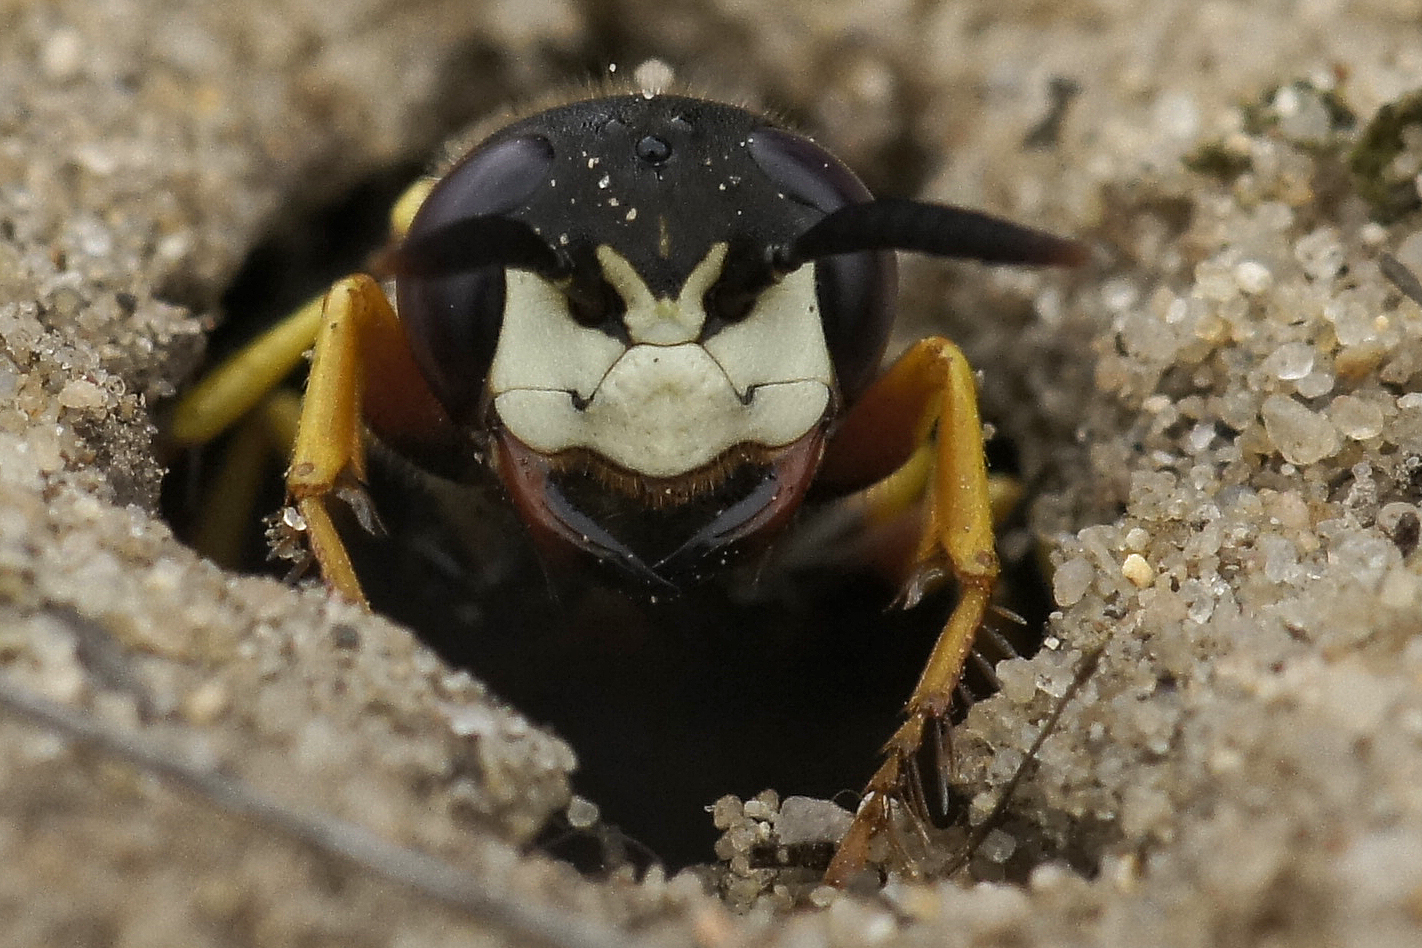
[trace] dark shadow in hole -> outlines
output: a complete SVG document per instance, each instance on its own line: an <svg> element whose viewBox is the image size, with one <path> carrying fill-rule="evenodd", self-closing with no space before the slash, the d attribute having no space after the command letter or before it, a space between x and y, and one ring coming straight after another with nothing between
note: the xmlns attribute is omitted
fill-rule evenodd
<svg viewBox="0 0 1422 948"><path fill-rule="evenodd" d="M581 762L574 789L599 805L603 820L628 835L632 861L641 863L639 844L673 867L710 861L716 832L705 809L727 792L748 798L764 789L827 798L857 791L868 776L954 600L949 589L908 611L889 608L896 591L866 572L829 571L724 588L714 584L669 601L651 602L592 585L551 584L507 510L494 498L464 493L436 498L397 465L378 465L372 492L391 535L351 544L374 607L411 626L450 663L468 669L535 722L550 726L575 748ZM993 623L1021 655L1037 649L1047 604L1043 586L1021 595L1012 587L1009 606L1027 619L1022 627L1000 618ZM570 843L560 851L589 867L607 846L556 833ZM991 682L971 669L965 685L976 698L992 693ZM1029 564L1012 565L1012 582L1042 583ZM944 805L950 821L962 813L956 798Z"/></svg>

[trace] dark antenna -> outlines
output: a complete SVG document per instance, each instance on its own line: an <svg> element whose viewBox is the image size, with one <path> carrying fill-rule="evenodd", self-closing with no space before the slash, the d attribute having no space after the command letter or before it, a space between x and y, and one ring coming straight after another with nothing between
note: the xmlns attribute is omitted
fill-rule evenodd
<svg viewBox="0 0 1422 948"><path fill-rule="evenodd" d="M815 223L774 259L774 268L783 274L811 260L843 253L895 249L946 257L974 259L992 263L1028 265L1080 265L1090 257L1085 245L976 211L897 198L885 198L838 208Z"/></svg>
<svg viewBox="0 0 1422 948"><path fill-rule="evenodd" d="M758 289L811 260L839 254L880 250L903 250L939 256L1018 265L1081 265L1090 257L1084 244L968 209L897 198L885 198L842 207L820 219L785 248L774 251L768 272L756 266L739 281ZM526 269L558 281L571 275L571 262L528 225L506 217L489 215L463 218L411 236L382 255L374 269L402 276L436 277L468 272L488 265Z"/></svg>
<svg viewBox="0 0 1422 948"><path fill-rule="evenodd" d="M556 281L570 272L569 261L527 224L502 216L488 215L462 218L410 236L383 254L375 265L379 270L399 276L436 277L465 273L487 266L526 269Z"/></svg>

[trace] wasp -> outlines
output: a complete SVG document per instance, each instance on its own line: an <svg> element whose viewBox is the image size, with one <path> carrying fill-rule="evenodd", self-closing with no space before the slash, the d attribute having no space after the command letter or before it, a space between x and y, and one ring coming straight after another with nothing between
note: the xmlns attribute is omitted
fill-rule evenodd
<svg viewBox="0 0 1422 948"><path fill-rule="evenodd" d="M326 584L351 601L366 599L331 512L334 498L359 498L372 439L440 477L468 483L495 480L544 559L605 569L653 595L675 593L762 551L794 522L803 501L857 497L872 508L921 503L915 550L900 577L905 605L950 578L958 595L826 875L840 885L867 865L871 841L890 826L894 806L909 795L914 754L945 717L975 638L985 622L999 571L974 373L961 351L944 337L922 338L885 370L881 366L894 317L896 250L1011 264L1063 265L1083 262L1081 244L970 210L872 195L848 168L818 143L748 109L683 95L632 92L555 106L506 125L396 204L390 242L366 273L349 276L201 380L176 406L169 434L180 445L206 442L253 408L315 346L286 479L288 495Z"/></svg>

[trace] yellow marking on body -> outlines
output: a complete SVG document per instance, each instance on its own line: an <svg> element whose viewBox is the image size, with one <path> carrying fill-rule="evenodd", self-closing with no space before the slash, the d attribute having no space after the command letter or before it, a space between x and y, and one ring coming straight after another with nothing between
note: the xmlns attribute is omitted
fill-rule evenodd
<svg viewBox="0 0 1422 948"><path fill-rule="evenodd" d="M626 310L623 320L631 339L637 343L656 345L676 345L695 340L699 336L706 317L703 302L704 295L720 276L727 249L726 242L717 242L689 274L675 299L654 297L635 267L613 248L604 244L596 247L596 255L605 278L624 302Z"/></svg>
<svg viewBox="0 0 1422 948"><path fill-rule="evenodd" d="M594 250L604 278L625 303L623 318L631 348L598 330L578 325L568 314L556 288L535 275L509 274L508 312L489 377L495 409L506 429L531 449L550 455L576 447L592 451L628 470L655 477L679 476L704 466L738 443L779 447L802 437L823 419L832 401L833 373L814 302L813 268L802 268L762 295L748 316L702 343L700 337L706 318L703 298L720 276L728 248L724 242L713 245L686 278L675 299L657 298L631 263L606 244Z"/></svg>

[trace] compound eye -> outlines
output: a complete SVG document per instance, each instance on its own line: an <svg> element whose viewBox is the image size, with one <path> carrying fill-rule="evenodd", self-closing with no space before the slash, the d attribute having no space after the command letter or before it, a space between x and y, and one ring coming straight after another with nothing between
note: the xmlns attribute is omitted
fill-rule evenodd
<svg viewBox="0 0 1422 948"><path fill-rule="evenodd" d="M479 403L500 332L505 300L504 272L501 266L487 266L464 272L433 276L399 275L395 281L398 310L412 353L434 393L455 421L467 421ZM549 180L554 151L547 139L533 134L490 141L463 158L434 188L414 218L408 235L414 237L450 223L477 216L508 214L523 206L531 195Z"/></svg>
<svg viewBox="0 0 1422 948"><path fill-rule="evenodd" d="M887 250L834 255L815 261L817 294L824 334L844 403L852 403L872 381L886 346L893 317L892 305L896 270L894 254ZM778 128L766 127L755 130L746 143L753 161L788 199L812 211L804 226L843 206L872 200L870 192L841 161L810 139Z"/></svg>

